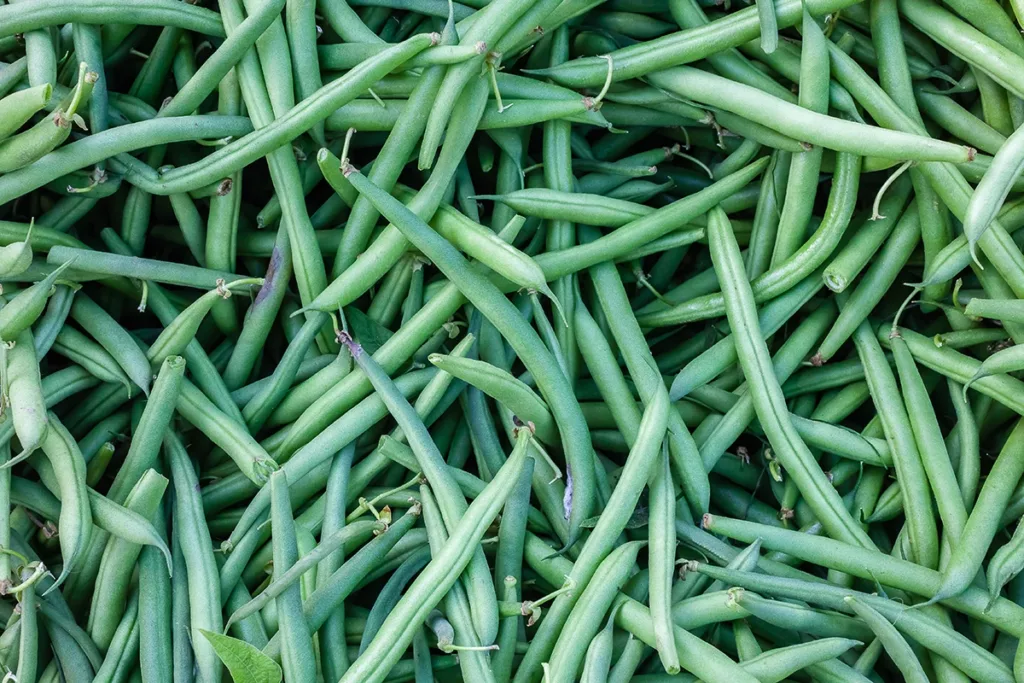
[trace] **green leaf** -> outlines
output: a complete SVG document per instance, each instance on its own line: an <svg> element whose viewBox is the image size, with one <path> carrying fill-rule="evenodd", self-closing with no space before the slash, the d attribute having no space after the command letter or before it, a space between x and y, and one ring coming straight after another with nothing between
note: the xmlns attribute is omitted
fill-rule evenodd
<svg viewBox="0 0 1024 683"><path fill-rule="evenodd" d="M364 349L368 353L372 355L393 335L391 331L381 325L361 311L353 307L347 307L344 312L349 328L349 332L353 337Z"/></svg>
<svg viewBox="0 0 1024 683"><path fill-rule="evenodd" d="M649 514L648 509L637 507L631 515L624 528L631 530L641 528L648 524ZM596 516L584 520L581 524L581 528L594 528L599 520L601 516Z"/></svg>
<svg viewBox="0 0 1024 683"><path fill-rule="evenodd" d="M271 658L258 649L246 642L235 638L200 629L230 673L234 683L281 683L283 675L281 667Z"/></svg>

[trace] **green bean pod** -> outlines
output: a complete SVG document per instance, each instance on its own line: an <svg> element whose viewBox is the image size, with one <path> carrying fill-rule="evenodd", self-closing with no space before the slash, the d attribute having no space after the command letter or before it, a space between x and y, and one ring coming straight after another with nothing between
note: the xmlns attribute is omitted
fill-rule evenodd
<svg viewBox="0 0 1024 683"><path fill-rule="evenodd" d="M200 324L218 300L230 298L233 288L254 285L262 285L264 281L260 278L244 278L225 284L221 281L216 288L206 293L185 309L164 329L148 350L147 357L152 364L162 363L167 357L182 354L185 348L195 337Z"/></svg>
<svg viewBox="0 0 1024 683"><path fill-rule="evenodd" d="M72 124L76 121L78 107L87 103L94 84L99 76L95 72L87 72L86 63L80 65L78 83L71 96L56 109L52 116L46 117L29 129L0 141L0 173L8 173L31 164L64 142L70 136Z"/></svg>
<svg viewBox="0 0 1024 683"><path fill-rule="evenodd" d="M482 361L441 354L432 354L427 358L434 366L480 389L493 398L506 404L509 409L523 421L532 422L538 433L538 438L547 443L557 443L557 428L546 404L529 386L501 369Z"/></svg>
<svg viewBox="0 0 1024 683"><path fill-rule="evenodd" d="M817 145L811 149L793 156L791 162L772 260L773 266L783 262L799 248L809 224L820 173L823 148ZM809 12L805 10L802 21L801 66L798 104L806 110L820 114L827 114L828 106L829 64L825 35ZM762 44L765 39L762 32Z"/></svg>
<svg viewBox="0 0 1024 683"><path fill-rule="evenodd" d="M964 233L967 237L971 249L1001 209L1011 189L1012 184L1024 168L1024 134L1018 131L1009 137L996 153L991 165L978 185L968 204L963 220Z"/></svg>
<svg viewBox="0 0 1024 683"><path fill-rule="evenodd" d="M570 528L572 541L578 536L579 525L592 509L594 492L590 484L593 477L593 453L585 435L581 436L579 430L586 427L575 401L556 400L573 394L552 355L545 349L534 331L528 327L511 304L492 284L468 266L453 248L409 210L368 181L364 176L348 167L347 176L360 192L368 196L382 214L394 221L400 230L437 265L444 263L443 271L447 277L460 284L459 288L468 299L488 313L488 318L511 343L530 368L543 394L547 394L554 418L559 425L563 444L577 481L577 494L572 504Z"/></svg>
<svg viewBox="0 0 1024 683"><path fill-rule="evenodd" d="M19 622L19 639L16 676L18 680L33 683L37 680L39 648L39 620L36 591L31 570L27 568L22 573L21 580L30 582L28 586L23 588L19 595L19 606L21 613L21 618Z"/></svg>
<svg viewBox="0 0 1024 683"><path fill-rule="evenodd" d="M721 210L714 210L709 221L709 244L725 293L726 311L731 327L735 329L739 363L748 379L756 412L785 469L793 477L805 498L815 509L819 519L829 532L854 544L869 547L873 545L861 527L854 522L795 430L784 405L781 388L772 375L766 345L750 341L760 337L742 331L757 326L752 292L744 274L737 247L727 219Z"/></svg>
<svg viewBox="0 0 1024 683"><path fill-rule="evenodd" d="M12 243L0 248L0 276L7 278L13 278L25 272L31 264L33 255L31 244L31 238L34 225L34 220L30 225L24 240Z"/></svg>
<svg viewBox="0 0 1024 683"><path fill-rule="evenodd" d="M132 338L107 312L84 293L80 293L74 298L70 311L71 317L102 346L106 349L133 382L148 396L152 379L150 363Z"/></svg>
<svg viewBox="0 0 1024 683"><path fill-rule="evenodd" d="M612 662L613 630L615 615L614 609L605 625L591 641L587 648L580 680L584 683L604 683L607 679Z"/></svg>
<svg viewBox="0 0 1024 683"><path fill-rule="evenodd" d="M51 466L62 503L59 522L61 554L64 562L61 572L53 586L59 586L75 568L88 544L92 531L93 516L87 494L85 462L74 439L56 416L48 413L48 427L40 446Z"/></svg>
<svg viewBox="0 0 1024 683"><path fill-rule="evenodd" d="M277 464L240 423L221 411L193 384L187 380L183 380L175 407L178 413L188 421L200 429L216 444L221 447L236 464L241 472L254 483L261 485L266 481L270 473L279 468Z"/></svg>
<svg viewBox="0 0 1024 683"><path fill-rule="evenodd" d="M414 507L389 526L388 530L368 543L343 564L307 599L303 603L303 610L308 628L312 631L318 630L340 602L346 599L366 578L373 570L379 567L386 556L410 530L420 516L419 507ZM278 636L274 636L263 650L275 659L281 657L283 645L282 639Z"/></svg>
<svg viewBox="0 0 1024 683"><path fill-rule="evenodd" d="M352 354L355 362L366 374L391 413L396 418L416 456L422 473L431 481L447 528L452 529L460 517L465 514L466 506L465 500L454 481L448 476L441 455L416 411L371 357L346 335L341 339ZM493 584L483 553L479 551L470 563L467 589L472 596L473 622L480 637L484 644L490 644L497 635L497 615L490 605L496 601Z"/></svg>
<svg viewBox="0 0 1024 683"><path fill-rule="evenodd" d="M1002 587L1014 578L1024 567L1024 551L1021 544L1024 543L1024 531L1022 531L1022 525L1018 523L1011 539L994 553L986 568L987 582L990 599L994 601L998 597Z"/></svg>
<svg viewBox="0 0 1024 683"><path fill-rule="evenodd" d="M70 261L54 269L42 280L15 295L0 311L0 340L13 341L25 330L29 328L43 312L47 299L51 294L58 277L69 267Z"/></svg>
<svg viewBox="0 0 1024 683"><path fill-rule="evenodd" d="M5 96L0 101L0 140L7 138L14 133L49 102L52 92L52 85L48 83L43 83Z"/></svg>
<svg viewBox="0 0 1024 683"><path fill-rule="evenodd" d="M187 452L175 434L168 432L164 441L164 449L171 470L175 493L174 520L175 534L190 549L185 555L189 621L187 627L195 653L195 660L204 682L217 683L221 678L222 665L208 640L199 631L206 630L219 634L223 629L219 581L212 543L202 510L198 482Z"/></svg>
<svg viewBox="0 0 1024 683"><path fill-rule="evenodd" d="M127 391L131 392L131 383L128 377L110 354L98 344L74 328L65 327L57 334L52 348L57 353L87 369L94 376L103 382L112 383L118 383L124 386Z"/></svg>
<svg viewBox="0 0 1024 683"><path fill-rule="evenodd" d="M31 331L25 330L18 334L13 347L5 350L3 357L5 368L7 385L5 389L11 403L12 420L14 431L17 436L22 448L21 454L4 465L5 470L12 462L23 459L42 445L49 428L48 413Z"/></svg>
<svg viewBox="0 0 1024 683"><path fill-rule="evenodd" d="M302 598L299 585L295 584L282 592L276 599L279 627L278 633L283 642L282 653L283 670L294 680L309 680L315 676L316 662L314 657L311 635L302 611ZM295 527L288 496L287 475L279 470L271 475L268 484L271 489L272 507L271 518L274 529L273 541L274 547L274 565L280 571L287 572L298 560L298 550L295 537Z"/></svg>
<svg viewBox="0 0 1024 683"><path fill-rule="evenodd" d="M143 546L112 537L104 550L97 578L97 588L93 594L88 627L90 635L101 649L109 648L128 597L131 576ZM148 519L156 513L168 482L167 478L150 469L133 487L124 503L128 509ZM167 570L171 569L171 554L167 551Z"/></svg>
<svg viewBox="0 0 1024 683"><path fill-rule="evenodd" d="M521 472L526 457L529 440L529 430L522 430L517 438L512 454L486 488L485 492L476 498L450 534L448 540L410 587L383 624L378 634L342 677L339 683L380 683L386 679L387 673L412 641L414 632L430 612L441 600L470 562L475 548L484 531L500 510Z"/></svg>

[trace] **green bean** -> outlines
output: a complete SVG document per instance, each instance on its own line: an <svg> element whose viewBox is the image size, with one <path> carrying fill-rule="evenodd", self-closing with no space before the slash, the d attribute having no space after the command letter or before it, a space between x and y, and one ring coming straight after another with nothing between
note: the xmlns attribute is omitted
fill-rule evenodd
<svg viewBox="0 0 1024 683"><path fill-rule="evenodd" d="M124 20L123 8L106 0L88 0L72 9L56 7L41 0L28 0L17 7L6 8L0 15L4 28L0 37L19 34L33 29L68 23L80 23L95 24L118 23L119 19ZM147 0L134 8L133 23L158 26L172 25L199 32L212 37L223 37L223 30L215 12L197 7L182 7L166 0Z"/></svg>
<svg viewBox="0 0 1024 683"><path fill-rule="evenodd" d="M189 381L183 380L175 408L190 423L203 430L205 434L234 460L242 473L255 483L262 484L273 470L277 470L277 464L244 428L237 422L222 412L197 388Z"/></svg>
<svg viewBox="0 0 1024 683"><path fill-rule="evenodd" d="M886 438L890 442L898 479L904 489L904 498L911 501L906 503L909 532L912 538L916 561L925 567L935 567L938 563L938 543L935 521L931 513L931 504L920 447L916 442L907 409L897 402L898 392L892 371L883 359L882 350L869 324L866 320L858 328L853 337L862 363L873 401L878 409Z"/></svg>
<svg viewBox="0 0 1024 683"><path fill-rule="evenodd" d="M346 334L340 340L347 346L355 362L365 373L398 423L415 454L422 473L432 483L446 526L450 531L466 511L466 504L454 481L448 477L441 455L415 410L371 357ZM471 560L466 588L473 597L473 623L484 644L492 643L497 630L497 615L491 611L488 601L493 603L496 599L486 562L481 551Z"/></svg>
<svg viewBox="0 0 1024 683"><path fill-rule="evenodd" d="M811 217L823 152L822 147L818 146L792 157L771 263L776 266L789 258L798 248L804 237ZM827 114L829 73L828 66L827 39L811 15L805 9L801 24L802 28L801 66L798 104L806 110L820 114ZM762 49L769 53L775 51L766 48L764 35L762 31ZM765 26L761 31L770 30Z"/></svg>
<svg viewBox="0 0 1024 683"><path fill-rule="evenodd" d="M570 527L574 530L573 539L578 534L579 524L589 513L593 504L593 491L586 489L593 476L593 453L578 433L585 425L574 401L567 403L558 399L572 394L553 358L540 344L535 332L527 328L517 313L509 313L507 309L513 308L497 289L474 271L466 267L464 261L452 247L430 230L411 212L349 167L347 178L390 220L401 221L395 225L438 265L443 262L445 275L461 285L460 289L467 298L483 310L492 312L489 319L513 345L520 357L525 359L544 394L549 395L549 404L562 433L563 444L574 471L580 493L573 502Z"/></svg>
<svg viewBox="0 0 1024 683"><path fill-rule="evenodd" d="M779 600L767 599L750 591L740 590L733 597L740 607L746 610L754 617L780 628L792 629L818 637L842 637L858 640L865 640L871 635L871 631L855 619L802 606Z"/></svg>
<svg viewBox="0 0 1024 683"><path fill-rule="evenodd" d="M377 59L368 61L342 78L324 87L313 96L270 124L252 134L229 144L200 161L188 166L175 168L162 175L154 189L163 194L189 191L219 180L278 147L325 118L327 114L351 99L367 84L371 84L396 66L437 41L437 35L419 35L382 53Z"/></svg>
<svg viewBox="0 0 1024 683"><path fill-rule="evenodd" d="M13 93L0 99L0 118L3 122L0 126L0 139L6 138L13 134L37 112L47 104L52 94L52 84L44 82L33 87Z"/></svg>
<svg viewBox="0 0 1024 683"><path fill-rule="evenodd" d="M127 597L132 572L143 547L114 537L109 541L104 551L96 581L97 589L93 594L88 627L91 637L102 650L108 648L112 641ZM149 470L137 482L125 500L125 504L128 509L148 519L156 513L168 481L153 470ZM172 569L170 553L165 547L168 572Z"/></svg>
<svg viewBox="0 0 1024 683"><path fill-rule="evenodd" d="M772 593L778 596L811 601L833 609L847 611L852 609L845 600L852 596L860 603L871 607L909 636L934 652L940 653L975 678L979 677L989 680L1013 680L1009 670L989 653L973 644L970 640L920 610L913 610L886 598L851 591L842 587L712 567L698 562L695 567L700 572L744 588Z"/></svg>
<svg viewBox="0 0 1024 683"><path fill-rule="evenodd" d="M708 61L717 72L738 81L792 101L792 94L764 75L732 49L720 50L707 55ZM668 6L673 17L683 29L697 29L710 24L706 14L694 0L673 0ZM761 14L766 8L758 7L758 30L753 37L757 38L759 34L763 35L760 28ZM772 19L776 18L773 5ZM777 28L771 31L777 34ZM768 23L765 30L769 30ZM613 61L617 58L613 55Z"/></svg>
<svg viewBox="0 0 1024 683"><path fill-rule="evenodd" d="M172 615L171 577L173 562L166 564L158 549L144 546L139 556L139 657L143 681L165 682L173 680ZM162 500L153 519L164 521L165 504Z"/></svg>
<svg viewBox="0 0 1024 683"><path fill-rule="evenodd" d="M880 92L861 69L841 50L830 48L834 74L853 92L858 92L858 97L876 119L905 130L920 130L914 122L898 111L884 93ZM958 217L962 217L970 196L969 188L963 178L946 167L923 163L921 169L943 201ZM994 263L1012 287L1019 287L1019 271L1021 267L1013 252L1000 245L1007 237L1001 225L994 221L991 228L982 235L979 242L986 254ZM935 257L929 266L922 284L926 286L950 280L949 271L962 269L971 261L971 253L966 238L961 237L954 240Z"/></svg>
<svg viewBox="0 0 1024 683"><path fill-rule="evenodd" d="M816 515L830 533L862 546L871 547L872 543L860 527L851 518L834 490L821 472L803 441L793 428L783 401L781 388L772 375L769 356L764 342L756 343L757 335L745 331L755 327L753 295L745 277L737 246L730 230L728 220L720 210L713 210L709 224L709 243L725 293L726 312L732 329L737 330L736 339L739 363L749 381L756 413L770 441L776 449L783 465L796 482L804 497L815 509Z"/></svg>
<svg viewBox="0 0 1024 683"><path fill-rule="evenodd" d="M989 318L996 319L1011 323L1017 323L1024 320L1024 313L1016 300L1000 299L989 299L972 297L965 308L965 315L977 318Z"/></svg>
<svg viewBox="0 0 1024 683"><path fill-rule="evenodd" d="M1006 136L997 131L962 107L950 97L928 92L919 86L914 92L918 105L928 117L954 136L965 141L985 153L995 155L1006 141Z"/></svg>
<svg viewBox="0 0 1024 683"><path fill-rule="evenodd" d="M299 585L292 585L277 596L276 601L280 627L278 634L283 642L282 651L283 668L289 677L300 680L308 680L315 676L316 665L310 631L307 626L302 610L302 599ZM272 503L271 522L274 528L274 566L280 571L288 572L298 560L298 551L295 538L295 528L288 494L287 475L279 470L271 475L268 484L271 490Z"/></svg>
<svg viewBox="0 0 1024 683"><path fill-rule="evenodd" d="M65 263L51 272L43 279L32 286L20 292L8 302L0 311L0 338L9 341L14 341L19 335L33 324L43 311L47 299L51 294L57 279L67 268L71 264Z"/></svg>
<svg viewBox="0 0 1024 683"><path fill-rule="evenodd" d="M843 162L837 167L825 217L818 228L799 250L785 262L767 271L751 283L755 302L770 299L786 292L818 268L837 246L853 214L853 202L859 182L859 157L843 154L838 159ZM644 325L657 325L678 324L720 315L725 311L723 295L719 293L695 298L663 312L653 312L640 318L639 322Z"/></svg>
<svg viewBox="0 0 1024 683"><path fill-rule="evenodd" d="M303 603L303 611L308 628L312 631L317 630L333 610L335 605L346 598L374 568L380 564L386 555L409 530L418 519L420 515L418 507L412 509L389 526L387 531L373 540L348 559L307 599ZM263 650L275 658L280 656L283 644L280 637L274 636Z"/></svg>
<svg viewBox="0 0 1024 683"><path fill-rule="evenodd" d="M150 363L125 330L104 310L85 294L79 294L73 301L70 311L71 317L77 322L105 349L109 352L136 385L142 389L145 394L149 394L151 379Z"/></svg>
<svg viewBox="0 0 1024 683"><path fill-rule="evenodd" d="M528 188L501 195L479 195L477 199L492 199L509 207L518 213L548 219L565 219L570 216L574 216L578 222L599 226L620 227L655 211L649 207L633 202L613 199L596 194L563 192L544 188Z"/></svg>
<svg viewBox="0 0 1024 683"><path fill-rule="evenodd" d="M607 556L596 569L592 579L584 590L576 606L572 611L553 649L546 674L552 681L573 680L584 660L585 650L582 645L591 641L601 629L601 618L608 610L614 598L627 579L642 543L634 542L624 544Z"/></svg>
<svg viewBox="0 0 1024 683"><path fill-rule="evenodd" d="M154 383L150 397L133 432L133 437L124 461L108 491L108 497L115 502L120 503L128 496L128 486L134 486L139 477L157 462L160 445L171 420L180 390L185 368L185 360L177 356L170 356L163 361Z"/></svg>
<svg viewBox="0 0 1024 683"><path fill-rule="evenodd" d="M498 512L519 476L525 459L528 440L528 430L521 430L512 454L488 486L488 495L483 495L474 500L461 520L454 528L440 553L436 555L410 587L383 624L377 636L343 676L341 681L383 681L387 672L412 640L413 632L458 578L472 557L473 542L481 537L484 529Z"/></svg>
<svg viewBox="0 0 1024 683"><path fill-rule="evenodd" d="M515 284L527 289L538 291L552 301L556 297L547 284L544 272L531 258L476 222L462 220L459 231L455 229L454 221L438 223L438 232L461 251L484 264L493 271Z"/></svg>
<svg viewBox="0 0 1024 683"><path fill-rule="evenodd" d="M528 385L497 368L481 361L438 354L432 354L428 359L434 366L459 378L480 389L496 400L506 403L509 409L523 421L532 422L534 427L539 433L539 438L548 443L554 442L557 438L557 430L548 408L543 401Z"/></svg>
<svg viewBox="0 0 1024 683"><path fill-rule="evenodd" d="M856 331L861 322L879 302L884 293L894 282L920 240L921 232L920 215L911 205L897 223L888 239L845 302L838 319L819 347L811 362L819 365L831 359Z"/></svg>
<svg viewBox="0 0 1024 683"><path fill-rule="evenodd" d="M26 457L43 444L49 428L44 393L34 347L31 331L26 329L18 334L13 347L5 350L3 357L8 395L11 403L13 428L22 448L22 453L15 457L17 461ZM10 466L14 461L8 461L5 468Z"/></svg>
<svg viewBox="0 0 1024 683"><path fill-rule="evenodd" d="M879 216L870 218L862 222L852 239L840 250L825 269L823 276L826 286L831 290L838 293L844 292L868 264L877 251L892 233L901 217L906 215L904 208L912 186L904 180L898 180L888 191L879 206Z"/></svg>
<svg viewBox="0 0 1024 683"><path fill-rule="evenodd" d="M360 651L363 651L376 634L382 622L401 597L401 592L414 577L426 565L430 558L430 548L423 548L409 555L391 576L378 595L368 616L360 643Z"/></svg>
<svg viewBox="0 0 1024 683"><path fill-rule="evenodd" d="M353 441L374 423L387 415L387 409L380 397L372 396L357 404L358 408L350 410L288 459L282 467L293 481L299 482L315 470L321 482L326 482L327 470L321 466L333 458L336 452ZM222 546L229 552L237 542L256 522L269 505L269 490L261 490L253 499L227 541ZM423 389L436 370L405 373L394 382L401 392L410 394Z"/></svg>
<svg viewBox="0 0 1024 683"><path fill-rule="evenodd" d="M737 541L746 542L748 538L761 538L766 548L779 550L804 560L896 588L927 596L934 594L943 582L942 574L907 561L888 556L876 550L858 548L820 536L813 536L793 531L708 514L702 522L706 530L725 534ZM1008 601L999 601L990 607L987 593L983 588L971 586L958 597L944 599L951 607L997 626L995 611L1001 611L1006 620L997 622L1003 628L1017 631L1020 627L1019 616L1012 616L1017 607ZM917 610L906 610L906 614L924 614ZM851 593L846 589L837 587L833 590L845 591L844 596Z"/></svg>
<svg viewBox="0 0 1024 683"><path fill-rule="evenodd" d="M434 105L431 109L423 135L418 162L419 169L431 168L444 130L449 122L459 94L469 87L473 78L479 76L481 64L484 60L482 56L454 65L447 70L438 90ZM527 9L529 5L511 0L495 0L476 16L470 28L459 29L457 24L459 46L473 46L481 56L487 50L487 43L495 41L505 33Z"/></svg>
<svg viewBox="0 0 1024 683"><path fill-rule="evenodd" d="M86 336L73 328L65 327L57 335L54 341L53 350L57 353L87 369L94 376L101 381L111 383L121 383L130 393L131 384L127 376L111 355L104 349Z"/></svg>
<svg viewBox="0 0 1024 683"><path fill-rule="evenodd" d="M191 266L135 257L130 257L60 246L55 246L49 251L48 262L65 264L73 262L77 270L105 275L118 275L182 286L206 289L216 289L218 279L230 283L245 279L238 275ZM245 284L252 284L253 279L248 279Z"/></svg>
<svg viewBox="0 0 1024 683"><path fill-rule="evenodd" d="M589 584L598 565L609 553L613 540L621 531L639 496L653 463L660 453L660 447L668 425L668 394L662 387L655 391L646 409L627 463L629 467L622 474L605 509L583 547L567 581L584 591ZM558 597L544 619L516 676L516 680L522 680L531 675L530 670L540 669L540 661L547 659L555 644L554 634L562 629L579 598L575 591Z"/></svg>
<svg viewBox="0 0 1024 683"><path fill-rule="evenodd" d="M443 66L439 65L428 69L410 95L409 104L392 128L392 133L378 153L369 178L386 190L390 190L426 126L428 108L427 103L435 98L445 72ZM377 211L366 197L359 197L353 205L345 233L339 243L332 275L337 276L355 260L355 255L367 244ZM441 47L447 47L456 40L453 26L449 23L441 35Z"/></svg>
<svg viewBox="0 0 1024 683"><path fill-rule="evenodd" d="M998 351L983 360L980 366L973 376L964 386L963 392L965 396L968 388L977 380L990 375L1017 372L1021 367L1020 353L1015 345Z"/></svg>
<svg viewBox="0 0 1024 683"><path fill-rule="evenodd" d="M587 649L583 668L580 680L586 683L602 683L607 680L610 671L612 658L613 630L615 615L613 611L609 616L606 624L591 641Z"/></svg>
<svg viewBox="0 0 1024 683"><path fill-rule="evenodd" d="M314 550L304 555L286 570L275 576L274 581L263 590L259 596L246 603L244 607L236 609L226 622L225 629L257 613L273 600L280 596L306 572L315 567L326 557L336 551L352 539L372 533L379 533L386 530L386 524L376 521L357 521L337 530L333 535L323 538Z"/></svg>
<svg viewBox="0 0 1024 683"><path fill-rule="evenodd" d="M1010 65L1020 63L1021 56L958 19L950 13L929 2L922 0L905 0L900 3L900 11L910 22L952 53L985 70L996 82L1019 96L1021 92L1011 78L1008 78Z"/></svg>
<svg viewBox="0 0 1024 683"><path fill-rule="evenodd" d="M991 165L976 189L969 202L963 219L964 233L967 237L970 245L975 244L1000 209L1010 191L1010 186L1020 173L1024 146L1024 134L1019 135L1014 132L997 151Z"/></svg>
<svg viewBox="0 0 1024 683"><path fill-rule="evenodd" d="M204 681L219 681L222 665L210 643L199 631L222 632L221 602L217 568L213 553L213 549L198 493L198 482L187 453L175 434L168 432L164 439L164 450L171 470L175 493L174 520L175 533L180 542L188 545L189 551L184 553L186 567L189 622L187 627L195 654L195 660ZM175 670L180 665L175 657Z"/></svg>
<svg viewBox="0 0 1024 683"><path fill-rule="evenodd" d="M19 623L19 643L17 661L17 680L32 683L36 681L38 665L39 645L38 619L36 590L32 580L32 570L26 568L22 573L21 579L31 581L19 594L19 606L21 613L21 619Z"/></svg>
<svg viewBox="0 0 1024 683"><path fill-rule="evenodd" d="M52 467L62 503L59 523L61 554L64 561L61 573L54 585L59 586L74 569L89 541L92 529L92 513L86 493L85 474L85 464L77 445L67 430L55 415L49 413L46 431L39 445Z"/></svg>
<svg viewBox="0 0 1024 683"><path fill-rule="evenodd" d="M609 320L611 331L624 356L627 367L639 390L642 399L650 402L662 392L663 380L655 370L657 366L643 336L638 323L632 313L620 278L611 264L604 263L592 267L591 274L603 309ZM669 411L669 451L676 474L679 478L685 496L693 510L703 511L707 509L709 497L709 486L706 472L699 459L699 452L688 429L677 412ZM593 227L580 231L585 240L590 241L594 239Z"/></svg>
<svg viewBox="0 0 1024 683"><path fill-rule="evenodd" d="M702 460L706 467L712 467L755 417L755 412L752 393L748 390L722 418L715 422L708 422L710 429L698 428L695 438L699 445ZM805 320L790 336L776 354L773 360L773 373L780 384L786 381L823 332L835 313L835 309L830 306L822 306L809 316Z"/></svg>
<svg viewBox="0 0 1024 683"><path fill-rule="evenodd" d="M101 666L96 673L95 681L107 682L124 679L133 667L138 652L139 642L139 633L138 614L139 606L138 591L135 591L121 619L111 646L108 650Z"/></svg>
<svg viewBox="0 0 1024 683"><path fill-rule="evenodd" d="M938 421L933 411L924 408L928 401L928 392L906 344L900 337L891 337L891 344L895 357L911 427L921 455L922 462L937 503L945 534L950 544L955 548L964 528L967 514L961 498L956 495L959 489L941 433Z"/></svg>
<svg viewBox="0 0 1024 683"><path fill-rule="evenodd" d="M655 466L651 476L648 560L651 574L650 602L652 618L655 624L656 640L660 640L659 655L667 672L678 672L680 666L672 632L672 622L670 614L672 595L672 577L675 561L676 539L674 531L675 506L671 470L667 450L663 448L661 464Z"/></svg>
<svg viewBox="0 0 1024 683"><path fill-rule="evenodd" d="M652 83L682 97L693 99L739 114L748 115L754 120L787 135L828 149L887 158L958 162L969 161L975 156L972 149L947 143L870 127L854 122L835 119L811 112L747 86L735 83L689 67L675 67L650 76Z"/></svg>
<svg viewBox="0 0 1024 683"><path fill-rule="evenodd" d="M313 337L323 326L326 316L319 314L308 317L298 334L291 342L271 378L271 382L247 403L242 411L250 432L257 432L284 397L292 382L304 355L314 341Z"/></svg>
<svg viewBox="0 0 1024 683"><path fill-rule="evenodd" d="M487 681L494 680L485 656L482 652L492 648L483 646L475 631L467 595L464 587L456 583L445 597L445 611L454 623L448 622L436 608L426 618L426 625L434 634L437 639L437 647L443 652L460 651L460 667L465 679ZM425 483L420 485L420 494L429 547L432 554L438 554L448 538L441 513Z"/></svg>
<svg viewBox="0 0 1024 683"><path fill-rule="evenodd" d="M967 520L960 538L960 543L955 546L943 573L942 584L932 598L933 602L963 593L965 588L972 582L980 567L984 550L988 548L997 530L1001 510L1005 508L1021 471L1019 466L1009 454L1018 447L1018 442L1024 435L1024 425L1018 424L1008 438L978 495L978 499Z"/></svg>
<svg viewBox="0 0 1024 683"><path fill-rule="evenodd" d="M988 587L990 599L994 601L998 597L1002 587L1014 578L1024 567L1024 555L1021 551L1021 525L1018 524L1010 540L994 553L986 569Z"/></svg>

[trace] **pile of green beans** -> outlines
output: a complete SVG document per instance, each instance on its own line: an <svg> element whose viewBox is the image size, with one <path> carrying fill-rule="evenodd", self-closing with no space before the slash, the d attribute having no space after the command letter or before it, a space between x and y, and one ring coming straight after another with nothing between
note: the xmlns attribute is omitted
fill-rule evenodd
<svg viewBox="0 0 1024 683"><path fill-rule="evenodd" d="M771 683L1024 682L1024 0L198 0L0 0L0 677L20 683Z"/></svg>

